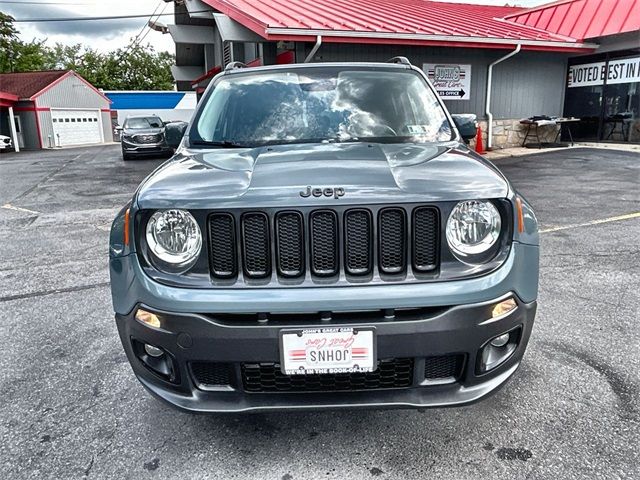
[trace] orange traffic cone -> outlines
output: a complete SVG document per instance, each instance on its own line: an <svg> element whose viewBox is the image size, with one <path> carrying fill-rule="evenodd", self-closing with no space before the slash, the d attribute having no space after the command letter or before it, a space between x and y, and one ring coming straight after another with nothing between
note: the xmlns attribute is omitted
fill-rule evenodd
<svg viewBox="0 0 640 480"><path fill-rule="evenodd" d="M481 154L485 154L482 137L482 131L480 126L478 123L477 129L476 140L475 149L476 153Z"/></svg>

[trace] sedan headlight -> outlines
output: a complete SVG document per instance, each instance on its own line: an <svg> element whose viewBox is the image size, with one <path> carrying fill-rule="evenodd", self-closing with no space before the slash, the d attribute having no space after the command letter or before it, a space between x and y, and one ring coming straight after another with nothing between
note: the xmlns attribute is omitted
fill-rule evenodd
<svg viewBox="0 0 640 480"><path fill-rule="evenodd" d="M449 246L454 253L466 259L470 256L483 254L491 249L499 239L501 231L501 215L491 202L485 201L472 200L458 203L449 216L446 228L446 236Z"/></svg>
<svg viewBox="0 0 640 480"><path fill-rule="evenodd" d="M187 211L174 209L155 212L147 222L146 233L146 240L150 251L155 258L160 261L159 268L173 272L186 271L195 263L200 253L202 245L202 237L200 229L194 217Z"/></svg>

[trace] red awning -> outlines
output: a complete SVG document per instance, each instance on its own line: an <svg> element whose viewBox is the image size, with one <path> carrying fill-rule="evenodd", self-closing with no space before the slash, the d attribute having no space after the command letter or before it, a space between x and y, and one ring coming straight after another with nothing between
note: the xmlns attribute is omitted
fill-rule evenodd
<svg viewBox="0 0 640 480"><path fill-rule="evenodd" d="M326 0L319 2L312 0L289 0L285 2L278 0L202 0L267 40L314 41L317 35L321 35L324 42L459 46L485 48L511 48L520 43L523 49L575 51L595 47L581 43L572 38L556 34L504 19L507 16L522 12L521 8L410 0Z"/></svg>
<svg viewBox="0 0 640 480"><path fill-rule="evenodd" d="M0 91L0 107L8 107L12 106L19 100L18 96L11 93L7 92Z"/></svg>
<svg viewBox="0 0 640 480"><path fill-rule="evenodd" d="M203 89L199 84L208 79L212 78L222 71L222 67L218 65L196 79L192 81L192 88L195 88L198 93L202 93ZM293 51L286 51L277 55L276 60L276 64L288 64L295 63L295 56ZM246 66L251 67L262 66L263 64L262 58L258 58L247 63Z"/></svg>

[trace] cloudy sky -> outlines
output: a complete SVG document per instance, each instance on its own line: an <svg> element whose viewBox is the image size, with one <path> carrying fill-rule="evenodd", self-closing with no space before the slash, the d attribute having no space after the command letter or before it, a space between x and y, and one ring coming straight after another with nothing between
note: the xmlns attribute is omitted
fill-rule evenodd
<svg viewBox="0 0 640 480"><path fill-rule="evenodd" d="M148 18L141 18L87 21L28 23L21 22L16 24L23 40L40 39L45 38L52 43L58 42L66 44L82 43L100 50L106 51L126 46L131 38L136 36L144 27ZM173 11L173 5L160 0L63 0L59 2L52 0L0 0L0 11L7 13L20 20L43 18L51 19L84 16L102 16L150 14L154 11L168 13ZM145 30L146 36L143 43L151 43L158 50L175 51L171 37L154 31L149 32ZM478 3L482 4L532 6L546 3L551 0L448 0L464 3ZM162 16L160 20L164 23L172 23L172 16Z"/></svg>
<svg viewBox="0 0 640 480"><path fill-rule="evenodd" d="M60 42L66 44L82 43L104 51L126 46L131 38L136 36L146 24L148 17L140 18L88 21L29 23L15 23L22 39L27 41L36 38L47 38L51 43ZM64 0L57 2L53 0L16 0L10 1L0 0L0 11L12 15L15 19L46 18L51 19L84 16L113 16L150 14L158 8L157 12L173 13L173 5L160 0ZM142 43L151 43L156 49L174 51L173 43L169 34L165 35L151 30ZM171 16L161 16L162 23L173 23Z"/></svg>

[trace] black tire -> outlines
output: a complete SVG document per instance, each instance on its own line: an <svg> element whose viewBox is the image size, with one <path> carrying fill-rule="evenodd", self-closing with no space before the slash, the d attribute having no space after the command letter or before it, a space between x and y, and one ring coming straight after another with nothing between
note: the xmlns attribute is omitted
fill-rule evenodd
<svg viewBox="0 0 640 480"><path fill-rule="evenodd" d="M123 150L122 151L122 157L123 161L126 161L131 160L132 157Z"/></svg>

